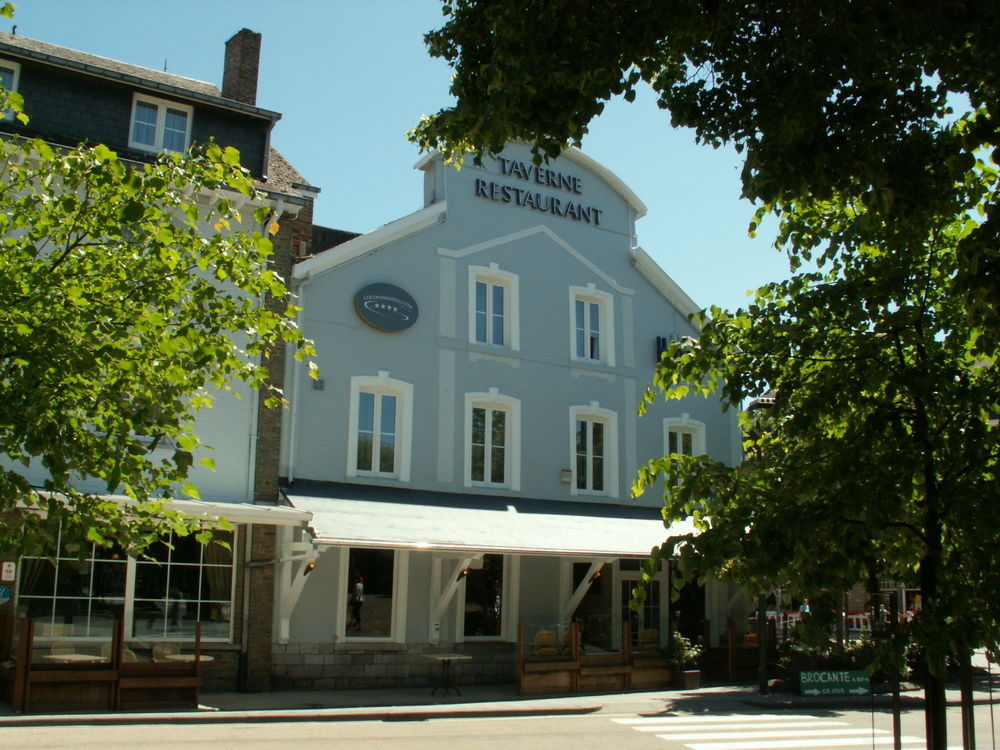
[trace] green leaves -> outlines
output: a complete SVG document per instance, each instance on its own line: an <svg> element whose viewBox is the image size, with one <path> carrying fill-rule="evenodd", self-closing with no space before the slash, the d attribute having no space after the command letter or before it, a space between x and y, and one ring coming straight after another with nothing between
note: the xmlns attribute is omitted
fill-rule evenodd
<svg viewBox="0 0 1000 750"><path fill-rule="evenodd" d="M240 382L259 388L267 376L259 355L268 348L293 344L307 357L312 350L293 323L294 310L262 304L264 298L282 299L287 293L278 277L265 266L273 250L255 217L261 208L270 213L233 151L212 145L183 159L168 156L148 165L126 165L105 145L58 152L41 141L0 141L0 159L6 166L0 201L0 424L0 450L8 458L0 472L0 550L23 551L51 534L51 524L63 523L66 537L140 548L164 523L155 514L76 491L77 484L94 481L139 503L156 496L198 495L186 477L195 465L214 466L193 430L198 412L214 403L208 388L227 389ZM49 511L44 521L19 511L41 501L28 482L27 464L33 481L42 485ZM246 216L222 193L232 184L249 197ZM212 231L215 223L231 227L224 234ZM171 525L186 526L182 517L171 517Z"/></svg>

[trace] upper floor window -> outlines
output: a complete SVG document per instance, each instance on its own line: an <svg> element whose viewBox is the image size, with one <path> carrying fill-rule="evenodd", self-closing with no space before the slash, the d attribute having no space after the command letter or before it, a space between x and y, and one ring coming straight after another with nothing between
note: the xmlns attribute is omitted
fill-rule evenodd
<svg viewBox="0 0 1000 750"><path fill-rule="evenodd" d="M600 408L596 401L587 406L571 407L571 422L573 474L572 494L597 494L617 497L617 415L612 411Z"/></svg>
<svg viewBox="0 0 1000 750"><path fill-rule="evenodd" d="M136 94L134 98L129 144L130 148L153 152L166 151L185 152L189 146L193 108L189 106L143 95Z"/></svg>
<svg viewBox="0 0 1000 750"><path fill-rule="evenodd" d="M496 263L492 263L488 266L469 266L470 304L470 342L508 348L517 351L519 347L518 294L518 276L500 270Z"/></svg>
<svg viewBox="0 0 1000 750"><path fill-rule="evenodd" d="M585 287L570 287L571 353L573 359L584 361L597 362L614 366L613 298L610 294L598 291L592 282Z"/></svg>
<svg viewBox="0 0 1000 750"><path fill-rule="evenodd" d="M499 487L518 490L520 486L520 400L500 395L497 388L491 388L488 393L466 394L466 460L465 485Z"/></svg>
<svg viewBox="0 0 1000 750"><path fill-rule="evenodd" d="M702 455L706 452L705 441L705 424L699 421L691 419L687 413L678 418L667 418L663 420L664 426L664 446L666 454L678 454L688 456L697 456Z"/></svg>
<svg viewBox="0 0 1000 750"><path fill-rule="evenodd" d="M5 92L17 92L19 83L20 65L17 63L4 60L0 60L0 81ZM0 115L0 119L5 119L12 116L11 110L5 110Z"/></svg>
<svg viewBox="0 0 1000 750"><path fill-rule="evenodd" d="M349 429L347 476L378 476L408 481L410 469L410 430L412 410L412 384L389 378L387 371L380 371L376 377L361 376L352 378Z"/></svg>

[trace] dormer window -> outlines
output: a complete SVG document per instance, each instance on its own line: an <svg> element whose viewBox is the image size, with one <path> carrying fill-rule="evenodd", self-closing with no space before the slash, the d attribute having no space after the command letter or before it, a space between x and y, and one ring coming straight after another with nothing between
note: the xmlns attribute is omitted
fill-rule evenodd
<svg viewBox="0 0 1000 750"><path fill-rule="evenodd" d="M17 63L11 62L4 60L0 60L0 82L6 92L12 93L18 90L20 67ZM11 110L3 110L0 114L0 119L9 119L13 114Z"/></svg>
<svg viewBox="0 0 1000 750"><path fill-rule="evenodd" d="M192 107L177 103L137 94L134 98L129 144L130 148L144 151L157 152L167 151L180 152L186 151L190 143L191 122L193 113Z"/></svg>

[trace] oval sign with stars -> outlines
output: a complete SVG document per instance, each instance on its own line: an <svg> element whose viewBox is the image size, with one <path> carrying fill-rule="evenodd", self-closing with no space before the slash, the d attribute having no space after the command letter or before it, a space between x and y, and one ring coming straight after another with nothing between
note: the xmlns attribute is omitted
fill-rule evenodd
<svg viewBox="0 0 1000 750"><path fill-rule="evenodd" d="M397 332L407 329L417 321L418 309L416 302L405 290L387 283L375 283L364 287L355 294L355 306L359 315L366 323L379 330L387 332Z"/></svg>

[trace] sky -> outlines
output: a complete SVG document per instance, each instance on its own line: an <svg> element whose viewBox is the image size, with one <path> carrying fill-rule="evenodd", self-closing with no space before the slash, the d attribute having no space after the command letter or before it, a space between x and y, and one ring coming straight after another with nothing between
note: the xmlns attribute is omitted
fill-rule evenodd
<svg viewBox="0 0 1000 750"><path fill-rule="evenodd" d="M272 134L272 143L320 193L314 219L320 225L364 233L422 208L422 178L413 167L422 154L405 136L421 116L451 105L449 65L428 55L422 35L442 25L441 0L179 0L164 4L146 0L18 0L14 21L0 20L5 30L16 23L18 35L221 85L225 40L244 27L263 33L257 106L283 114ZM747 291L788 275L787 264L764 231L751 241L746 232L754 208L740 197L740 157L732 150L696 145L692 131L674 129L649 92L641 92L634 103L613 100L591 125L581 149L615 174L647 205L648 214L637 223L638 244L703 308L714 304L731 310L748 304Z"/></svg>

